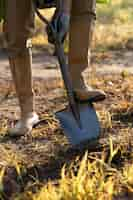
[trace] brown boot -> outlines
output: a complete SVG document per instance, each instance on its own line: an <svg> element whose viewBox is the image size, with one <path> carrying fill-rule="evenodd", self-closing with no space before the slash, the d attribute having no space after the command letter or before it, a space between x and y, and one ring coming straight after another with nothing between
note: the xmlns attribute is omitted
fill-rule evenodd
<svg viewBox="0 0 133 200"><path fill-rule="evenodd" d="M90 55L90 49L92 37L93 29L94 29L95 13L95 0L83 0L85 1L79 0L77 4L77 0L73 0L72 3L72 7L70 25L70 39L69 56L69 60L70 72L74 89L76 96L77 99L81 101L90 101L94 102L104 100L106 96L104 92L100 90L93 89L85 84L85 82L83 79L82 72L87 68L89 64L89 60L88 55Z"/></svg>
<svg viewBox="0 0 133 200"><path fill-rule="evenodd" d="M74 90L76 99L82 102L83 100L83 102L87 101L92 102L103 101L106 97L106 93L105 95L104 91L98 89L94 89L86 84L85 85L85 80L84 82L83 78L81 74L78 80L78 84L75 80L74 85Z"/></svg>
<svg viewBox="0 0 133 200"><path fill-rule="evenodd" d="M14 58L9 58L11 70L13 78L15 84L16 92L18 97L21 113L21 118L20 120L13 129L9 130L9 134L12 136L21 136L30 132L31 132L33 126L39 121L39 117L38 116L34 111L33 93L32 86L32 82L31 63L31 53L29 49L27 49L27 51L22 55L18 56Z"/></svg>

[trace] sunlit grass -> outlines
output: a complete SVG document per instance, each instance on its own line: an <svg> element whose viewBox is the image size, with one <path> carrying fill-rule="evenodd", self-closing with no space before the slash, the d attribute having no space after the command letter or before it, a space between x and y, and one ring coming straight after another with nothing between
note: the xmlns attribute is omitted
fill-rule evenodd
<svg viewBox="0 0 133 200"><path fill-rule="evenodd" d="M112 0L111 3L107 4L98 4L97 7L97 19L94 37L93 47L97 50L106 50L109 48L123 48L128 40L132 39L133 37L132 20L133 22L133 14L132 10L133 4L132 0ZM36 16L36 28L37 32L33 38L33 46L36 47L41 46L48 45L47 37L45 31L45 26ZM43 11L41 11L43 15L47 17L47 19L50 19L54 11L54 9L47 9ZM65 46L66 51L68 51L68 41L67 43L66 41ZM1 26L0 29L1 31Z"/></svg>
<svg viewBox="0 0 133 200"><path fill-rule="evenodd" d="M61 172L61 179L54 181L50 181L44 184L39 182L39 180L35 180L40 186L39 190L34 193L32 190L25 188L24 194L14 194L15 196L12 200L106 200L113 200L117 196L123 196L126 194L133 195L133 164L131 159L130 163L126 162L121 168L114 167L112 164L113 159L119 150L122 151L119 145L115 148L111 139L110 140L110 154L108 160L105 161L105 154L100 152L102 156L99 158L86 153L82 160L78 159L68 167L69 166L64 166ZM133 30L132 28L133 14L132 10L133 6L133 0L112 0L112 3L108 5L100 5L97 9L97 20L93 46L97 51L105 51L110 48L123 48L128 40L133 38ZM112 119L117 114L118 121L125 113L125 117L130 117L130 112L132 118L132 111L133 105L130 101L126 101L123 96L123 99L111 105L110 102L110 108L112 105L112 110L102 109L100 115L102 119L105 130L112 130L114 126ZM17 176L21 179L23 179L22 174L23 165L19 162L20 154L9 151L3 149L2 154L6 163L10 166L16 168ZM43 33L45 28L38 18L36 18L37 32L33 40L33 44L35 47L48 45L46 34ZM128 89L128 93L132 94L133 89L132 86L132 79L130 82L127 71L123 71L121 75L122 80L129 81ZM5 168L1 168L0 175L0 198L2 199L4 188L3 181L5 173ZM7 131L7 122L3 120L0 126L0 132L3 133ZM54 10L48 10L46 11L42 11L44 15L46 15L49 20ZM122 132L126 135L131 130L123 127ZM65 44L65 50L68 51L68 41ZM122 86L118 85L121 91L122 91ZM107 90L112 91L111 86ZM48 124L51 130L50 124Z"/></svg>
<svg viewBox="0 0 133 200"><path fill-rule="evenodd" d="M118 170L112 167L110 162L113 158L117 152L117 148L110 152L109 162L105 164L104 155L101 159L91 156L87 152L81 161L77 158L77 161L73 163L69 168L64 166L61 172L61 179L56 182L49 182L45 185L35 194L31 192L26 192L20 196L18 195L15 200L22 200L23 198L26 200L45 200L60 200L103 200L107 199L108 200L112 200L116 197L123 195L124 197L125 192L131 195L133 192L133 179L132 175L133 171L133 165L125 165L122 170Z"/></svg>
<svg viewBox="0 0 133 200"><path fill-rule="evenodd" d="M77 172L76 173L76 166L72 166L75 170L70 169L70 171L66 171L65 167L62 170L62 177L60 181L59 180L59 185L55 186L51 183L50 182L43 188L41 190L38 194L33 197L33 199L38 200L43 200L44 196L46 200L52 200L54 195L54 200L62 200L60 199L69 200L67 199L74 200L72 199L79 200L90 200L97 199L101 200L105 198L112 199L113 194L115 194L115 190L114 185L115 187L115 182L113 181L113 177L110 176L107 178L108 173L105 168L104 163L101 159L100 161L96 159L95 161L91 162L87 159L88 155L87 152L83 159L79 164L79 166L77 166L77 168L79 168ZM111 170L109 166L110 172L110 174L115 174L113 170L112 169L112 173Z"/></svg>
<svg viewBox="0 0 133 200"><path fill-rule="evenodd" d="M110 3L106 5L102 4L97 6L97 19L94 37L93 41L93 47L97 50L106 50L109 48L123 48L128 40L132 38L133 38L133 31L132 26L133 16L132 7L133 5L132 0L127 0L125 3L125 0L115 0L117 1L112 0L111 3ZM47 39L46 35L43 33L39 34L33 39L33 43L35 46L39 44L40 45L47 45ZM53 10L48 10L50 11L42 12L42 13L49 18L52 16ZM43 27L44 25L37 18L37 27L44 29ZM65 45L66 51L68 51L68 42L66 42Z"/></svg>
<svg viewBox="0 0 133 200"><path fill-rule="evenodd" d="M125 1L123 0L118 0L114 1L112 0L111 3L110 3L106 5L99 5L97 8L97 20L95 33L94 42L95 49L101 49L106 50L109 48L123 48L128 40L133 38L133 31L131 27L132 27L133 15L132 8L133 2L130 0Z"/></svg>
<svg viewBox="0 0 133 200"><path fill-rule="evenodd" d="M19 180L19 187L24 187L24 192L16 194L17 190L13 194L13 200L44 200L44 198L47 200L103 200L105 199L110 200L114 200L114 197L123 196L126 194L132 195L133 191L133 180L132 176L133 168L132 152L132 148L129 143L129 133L132 129L128 126L124 127L124 123L118 124L115 128L115 123L120 119L114 120L114 115L121 115L126 114L126 118L129 117L132 119L129 114L132 113L133 106L132 102L128 102L124 97L125 93L133 90L132 81L133 81L133 77L123 72L119 77L117 76L117 81L120 79L124 80L122 86L119 82L114 82L116 83L112 90L110 84L109 86L112 92L117 93L115 88L119 88L121 93L122 99L116 99L116 102L112 100L108 109L100 108L100 120L103 121L103 127L108 135L106 139L109 144L109 151L106 152L106 149L97 153L86 153L82 159L78 158L73 162L70 161L69 166L66 164L59 173L61 174L61 178L54 181L50 180L44 183L39 180L42 174L37 174L37 176L33 177L31 182L31 176L28 170L27 163L23 165L23 160L25 157L22 160L21 158L24 149L19 153L19 147L17 150L5 143L1 146L0 150L1 154L1 162L5 163L6 170L8 166L14 169L17 175L17 180ZM116 146L113 139L113 137L109 139L109 134L113 136L112 131L117 127L118 134L118 138L116 134L116 142L121 133L121 139L125 145L119 142ZM3 195L5 185L3 183L5 168L1 168L0 179L0 186L1 188L0 195ZM57 128L57 124L53 122L53 118L50 118L45 114L44 118L48 121L48 126L51 130ZM43 84L38 85L40 90L38 94L46 94L47 90L43 88ZM111 79L106 77L103 79L102 77L102 84L101 88L103 89L104 83ZM40 146L36 146L36 139L34 145L35 145L36 151L33 153L36 158L37 155L37 150ZM41 134L39 128L35 130L37 135ZM23 179L26 175L28 182L26 185ZM118 161L124 158L128 160L123 163ZM57 83L52 87L50 82L47 88L54 87L55 89ZM3 121L3 126L2 124L1 129L5 127L7 122ZM124 88L124 84L127 88L127 82L129 83L127 92ZM95 80L95 84L100 82L100 78ZM127 152L128 147L128 151L129 157L124 156ZM57 138L59 144L61 140L55 135ZM16 145L20 146L18 140ZM116 81L116 80L112 78L112 82ZM46 130L46 125L42 127ZM43 157L43 162L45 162L45 157ZM26 145L26 143L22 143L22 145ZM61 134L60 138L64 136ZM31 149L30 150L30 154L32 154ZM27 150L29 151L29 145ZM121 90L125 91L122 93ZM34 162L32 159L33 164L34 166ZM48 151L49 154L52 153ZM103 106L107 104L105 103ZM61 158L63 159L63 155Z"/></svg>

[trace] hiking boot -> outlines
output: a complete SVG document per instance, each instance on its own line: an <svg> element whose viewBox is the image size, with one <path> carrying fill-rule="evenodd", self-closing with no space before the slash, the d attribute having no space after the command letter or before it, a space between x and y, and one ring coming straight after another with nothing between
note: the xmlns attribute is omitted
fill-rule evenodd
<svg viewBox="0 0 133 200"><path fill-rule="evenodd" d="M32 130L32 129L34 126L35 125L39 122L39 118L37 114L35 113L29 113L27 116L16 123L15 127L8 130L8 133L10 137L19 137L30 134Z"/></svg>
<svg viewBox="0 0 133 200"><path fill-rule="evenodd" d="M80 80L81 79L75 86L74 88L75 96L78 101L85 102L85 101L94 102L103 101L106 97L106 93L105 95L104 91L98 89L94 89L86 84L85 83L82 78L81 76ZM73 82L76 83L76 82L77 81Z"/></svg>
<svg viewBox="0 0 133 200"><path fill-rule="evenodd" d="M100 101L104 100L106 96L104 92L102 90L94 89L87 85L84 80L82 74L86 68L90 65L91 45L92 37L94 28L94 24L96 16L95 11L95 1L93 0L89 0L91 1L85 0L83 1L79 0L79 2L77 5L77 0L73 0L72 2L72 6L70 22L70 28L69 57L69 68L72 81L75 94L76 98L81 101L89 101L93 102Z"/></svg>

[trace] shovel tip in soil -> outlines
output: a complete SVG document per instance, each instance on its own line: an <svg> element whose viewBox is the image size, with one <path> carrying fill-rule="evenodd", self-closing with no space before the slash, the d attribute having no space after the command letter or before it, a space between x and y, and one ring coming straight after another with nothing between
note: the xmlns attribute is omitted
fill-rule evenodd
<svg viewBox="0 0 133 200"><path fill-rule="evenodd" d="M82 128L80 128L72 113L65 109L56 113L56 117L59 121L63 130L69 141L72 145L77 145L81 143L86 141L90 141L96 139L98 139L100 135L100 125L94 107L86 105L80 105L79 109Z"/></svg>

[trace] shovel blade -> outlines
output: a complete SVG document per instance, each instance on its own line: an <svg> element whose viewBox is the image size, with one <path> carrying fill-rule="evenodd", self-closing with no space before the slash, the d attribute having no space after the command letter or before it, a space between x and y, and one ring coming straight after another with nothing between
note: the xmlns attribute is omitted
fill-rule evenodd
<svg viewBox="0 0 133 200"><path fill-rule="evenodd" d="M93 106L94 105L84 104L79 104L80 121L82 126L82 128L79 128L79 126L72 113L66 109L62 110L63 111L56 112L55 116L60 122L62 129L63 127L64 132L67 137L69 141L72 145L77 145L81 143L82 142L89 141L93 139L97 139L100 135L100 126L96 112Z"/></svg>

